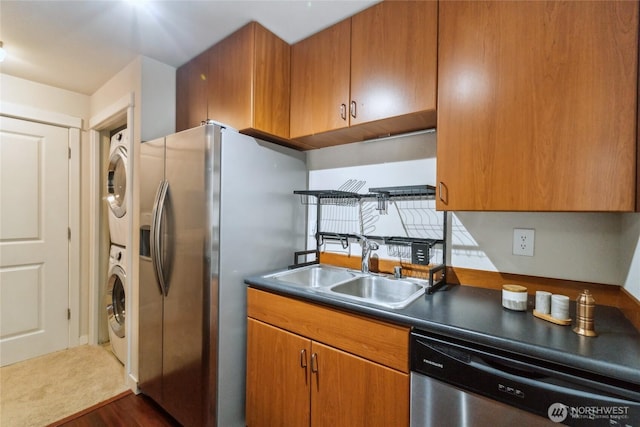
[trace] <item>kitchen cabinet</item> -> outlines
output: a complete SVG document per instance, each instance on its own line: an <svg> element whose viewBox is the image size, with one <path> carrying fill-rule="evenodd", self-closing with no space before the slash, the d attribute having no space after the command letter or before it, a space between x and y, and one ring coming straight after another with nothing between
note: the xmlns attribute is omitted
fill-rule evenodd
<svg viewBox="0 0 640 427"><path fill-rule="evenodd" d="M294 145L289 140L290 48L288 44L256 22L251 22L207 50L179 69L177 75L177 113L178 131L200 123L194 118L202 115L200 120L211 119L229 125L244 133L268 140ZM206 89L202 93L202 86L198 80L198 72L206 68ZM206 115L203 106L202 98L206 99Z"/></svg>
<svg viewBox="0 0 640 427"><path fill-rule="evenodd" d="M207 108L207 86L208 64L208 57L205 53L198 56L184 65L178 68L176 72L176 130L179 131L195 127L200 125L202 121L208 119Z"/></svg>
<svg viewBox="0 0 640 427"><path fill-rule="evenodd" d="M250 288L248 292L247 371L247 386L246 417L248 426L278 425L345 426L359 425L384 426L392 425L396 426L409 425L408 328L394 325Z"/></svg>
<svg viewBox="0 0 640 427"><path fill-rule="evenodd" d="M292 138L348 127L349 123L348 114L350 82L350 52L351 20L350 18L293 45L291 49L292 72L291 77L291 115L290 132Z"/></svg>
<svg viewBox="0 0 640 427"><path fill-rule="evenodd" d="M437 3L432 1L418 2L400 2L384 1L292 46L291 57L291 137L317 148L427 128L435 126L437 37Z"/></svg>
<svg viewBox="0 0 640 427"><path fill-rule="evenodd" d="M438 208L445 210L551 211L631 211L635 209L637 156L636 130L638 91L638 2L528 2L459 1L439 3L438 92L438 137L437 152Z"/></svg>

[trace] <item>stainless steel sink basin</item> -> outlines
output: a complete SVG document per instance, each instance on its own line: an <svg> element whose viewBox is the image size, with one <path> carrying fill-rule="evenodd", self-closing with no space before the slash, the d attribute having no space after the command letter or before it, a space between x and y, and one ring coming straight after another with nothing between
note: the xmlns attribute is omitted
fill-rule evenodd
<svg viewBox="0 0 640 427"><path fill-rule="evenodd" d="M403 308L425 293L426 282L422 280L413 278L397 279L387 276L381 276L329 265L317 264L299 268L275 273L263 277L278 281L284 284L297 286L337 298L342 298L392 309Z"/></svg>
<svg viewBox="0 0 640 427"><path fill-rule="evenodd" d="M313 265L311 266L290 270L272 275L268 277L290 284L312 288L327 287L341 283L358 277L357 273L345 269L323 265Z"/></svg>
<svg viewBox="0 0 640 427"><path fill-rule="evenodd" d="M365 276L332 286L326 290L344 297L389 308L401 308L405 307L419 297L425 293L425 286L415 281L377 276Z"/></svg>

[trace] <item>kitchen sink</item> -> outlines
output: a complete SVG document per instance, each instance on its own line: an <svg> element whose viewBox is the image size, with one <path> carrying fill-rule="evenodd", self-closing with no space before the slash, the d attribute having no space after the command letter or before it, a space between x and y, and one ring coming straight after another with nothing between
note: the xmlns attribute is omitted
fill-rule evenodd
<svg viewBox="0 0 640 427"><path fill-rule="evenodd" d="M323 265L313 265L308 267L304 267L275 274L267 277L291 284L310 288L329 287L358 277L357 273L345 269Z"/></svg>
<svg viewBox="0 0 640 427"><path fill-rule="evenodd" d="M425 293L427 282L423 280L411 278L396 279L390 276L377 275L344 268L320 264L316 264L308 266L279 272L264 276L264 278L307 289L337 298L342 298L392 309L403 308Z"/></svg>
<svg viewBox="0 0 640 427"><path fill-rule="evenodd" d="M425 285L418 281L402 279L396 279L387 277L370 275L359 277L341 284L334 285L327 289L327 291L344 297L364 302L389 308L401 308L405 307L419 297L425 293Z"/></svg>

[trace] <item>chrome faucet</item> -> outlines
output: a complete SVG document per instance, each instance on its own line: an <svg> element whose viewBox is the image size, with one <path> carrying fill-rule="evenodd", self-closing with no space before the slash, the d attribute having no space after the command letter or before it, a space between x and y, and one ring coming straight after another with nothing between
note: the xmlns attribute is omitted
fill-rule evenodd
<svg viewBox="0 0 640 427"><path fill-rule="evenodd" d="M362 248L361 269L363 273L369 273L369 262L370 256L372 251L379 249L379 245L375 242L368 239L364 236L356 233L353 234L359 239Z"/></svg>

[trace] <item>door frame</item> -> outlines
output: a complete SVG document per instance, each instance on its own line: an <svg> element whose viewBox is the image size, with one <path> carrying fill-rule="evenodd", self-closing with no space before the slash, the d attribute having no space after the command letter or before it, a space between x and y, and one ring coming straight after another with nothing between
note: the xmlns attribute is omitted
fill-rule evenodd
<svg viewBox="0 0 640 427"><path fill-rule="evenodd" d="M100 257L109 255L100 252L101 221L107 221L107 217L101 218L101 206L103 202L101 195L101 189L104 184L104 178L101 174L101 148L102 138L101 133L125 121L129 135L127 153L133 153L134 128L134 92L130 92L89 119L90 158L89 233L89 275L90 279L89 294L89 317L88 340L90 344L98 344L99 316L104 315L104 308L101 302L100 285L106 278L100 277ZM131 270L133 255L131 250L132 244L133 216L133 189L128 188L126 194L126 203L129 216L127 249L125 263L127 267L125 282L126 307L125 334L128 350L124 361L125 383L134 391L137 382L131 374L132 358L132 350L137 343L133 338L134 328L131 319L134 310L132 278ZM133 160L131 155L127 164L126 179L128 187L133 185Z"/></svg>
<svg viewBox="0 0 640 427"><path fill-rule="evenodd" d="M69 132L68 141L68 146L70 150L70 156L68 164L69 177L68 182L69 199L68 204L69 213L68 224L70 230L69 247L69 281L68 285L69 291L68 307L70 311L70 318L68 326L68 348L87 343L87 336L81 336L80 289L81 266L80 257L80 226L81 204L80 190L81 170L81 152L80 147L81 141L82 119L78 117L50 111L42 110L25 105L6 102L1 102L0 107L0 115L17 119L67 128Z"/></svg>

